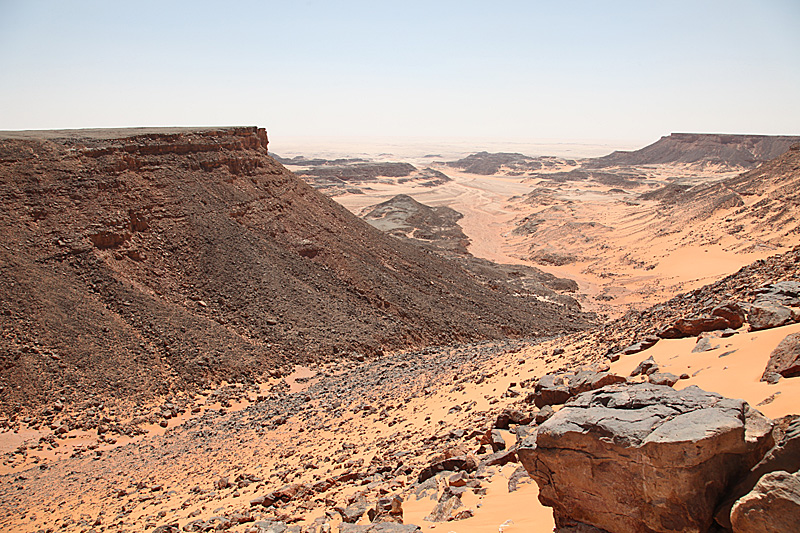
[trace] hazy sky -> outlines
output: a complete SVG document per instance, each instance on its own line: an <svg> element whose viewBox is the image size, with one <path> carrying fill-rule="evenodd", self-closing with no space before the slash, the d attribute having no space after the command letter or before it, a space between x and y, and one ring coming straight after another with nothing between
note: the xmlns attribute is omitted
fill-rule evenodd
<svg viewBox="0 0 800 533"><path fill-rule="evenodd" d="M0 0L0 129L23 129L179 125L258 125L267 128L271 136L368 136L483 137L505 139L617 139L651 141L672 131L800 134L800 0L538 1L316 1L70 1Z"/></svg>

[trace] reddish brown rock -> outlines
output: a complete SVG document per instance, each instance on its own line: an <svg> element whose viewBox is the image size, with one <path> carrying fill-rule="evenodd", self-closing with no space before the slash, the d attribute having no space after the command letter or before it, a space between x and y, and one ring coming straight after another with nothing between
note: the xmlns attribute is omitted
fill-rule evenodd
<svg viewBox="0 0 800 533"><path fill-rule="evenodd" d="M582 371L570 378L568 384L571 395L576 395L585 392L598 389L608 385L619 383L623 383L627 380L623 377L607 372Z"/></svg>
<svg viewBox="0 0 800 533"><path fill-rule="evenodd" d="M711 316L717 316L726 320L729 324L728 328L735 329L739 329L744 324L745 318L745 313L741 306L734 302L726 302L712 309Z"/></svg>
<svg viewBox="0 0 800 533"><path fill-rule="evenodd" d="M769 360L760 381L767 381L768 374L777 373L786 378L800 376L800 333L795 333L785 337L773 351L770 355Z"/></svg>
<svg viewBox="0 0 800 533"><path fill-rule="evenodd" d="M534 403L537 407L541 408L547 405L555 405L562 404L568 400L571 396L568 384L570 375L565 374L547 374L539 379L535 387L533 398Z"/></svg>
<svg viewBox="0 0 800 533"><path fill-rule="evenodd" d="M726 329L732 327L732 323L723 316L703 316L694 318L682 318L677 321L671 326L658 333L659 337L668 339L672 339L696 336L704 332Z"/></svg>
<svg viewBox="0 0 800 533"><path fill-rule="evenodd" d="M739 499L733 507L731 514L731 522L734 533L769 533L797 531L800 526L800 473L793 474L783 471L775 471L764 475L759 481L751 492Z"/></svg>
<svg viewBox="0 0 800 533"><path fill-rule="evenodd" d="M692 387L679 391L663 386L639 384L612 386L580 395L540 426L536 439L525 439L517 452L523 465L539 485L541 503L553 507L557 528L584 524L620 533L692 531L705 531L711 526L714 509L729 483L755 464L771 445L771 423L741 400L732 400Z"/></svg>

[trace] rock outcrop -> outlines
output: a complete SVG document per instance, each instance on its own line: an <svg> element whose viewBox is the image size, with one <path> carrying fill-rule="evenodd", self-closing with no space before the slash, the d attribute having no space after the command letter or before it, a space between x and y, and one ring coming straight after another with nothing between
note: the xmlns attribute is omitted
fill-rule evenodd
<svg viewBox="0 0 800 533"><path fill-rule="evenodd" d="M714 510L728 485L757 462L772 443L771 422L741 400L727 399L692 386L678 392L666 386L638 384L612 386L579 395L539 427L535 440L525 438L517 452L521 462L539 485L541 503L553 507L557 527L570 527L583 524L615 532L652 532L707 531L712 523Z"/></svg>

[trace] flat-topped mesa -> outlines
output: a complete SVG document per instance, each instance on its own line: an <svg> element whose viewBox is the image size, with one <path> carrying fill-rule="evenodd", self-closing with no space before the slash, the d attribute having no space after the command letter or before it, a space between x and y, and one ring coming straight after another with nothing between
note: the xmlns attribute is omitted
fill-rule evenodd
<svg viewBox="0 0 800 533"><path fill-rule="evenodd" d="M684 164L719 165L737 168L749 169L783 154L794 144L800 142L800 136L687 133L672 133L645 147L634 151L617 151L605 156L585 161L584 168L600 168L619 165L623 166L679 163Z"/></svg>
<svg viewBox="0 0 800 533"><path fill-rule="evenodd" d="M131 154L152 155L176 154L180 155L205 152L216 152L224 150L238 151L245 150L257 150L261 148L266 152L268 148L268 137L265 129L256 127L235 127L231 128L190 130L178 133L161 133L156 130L151 133L135 134L136 130L131 130L134 134L103 142L101 146L89 146L83 150L83 154L92 157L97 157L122 152Z"/></svg>

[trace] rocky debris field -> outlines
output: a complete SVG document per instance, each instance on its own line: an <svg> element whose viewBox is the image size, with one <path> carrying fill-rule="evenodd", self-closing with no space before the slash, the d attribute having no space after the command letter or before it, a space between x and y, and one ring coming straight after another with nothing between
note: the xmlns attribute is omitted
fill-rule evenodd
<svg viewBox="0 0 800 533"><path fill-rule="evenodd" d="M752 328L755 324L755 329L780 326L797 321L800 314L797 307L800 303L800 247L789 252L758 261L720 280L641 311L630 311L620 318L609 322L584 336L574 337L581 349L596 353L605 352L607 359L613 359L625 350L637 345L642 349L650 340L676 335L676 329L689 328L679 335L692 336L701 334L706 326L711 331L721 331L742 322L746 314ZM728 304L732 304L742 316L727 320L714 314L726 314L723 308Z"/></svg>
<svg viewBox="0 0 800 533"><path fill-rule="evenodd" d="M291 393L284 379L260 395L240 384L218 391L216 395L230 398L231 388L247 399L245 409L206 408L212 401L216 407L221 398L208 397L202 410L170 427L165 433L117 447L74 449L70 457L55 461L43 460L29 469L7 475L0 489L6 512L0 523L6 529L97 531L140 531L161 527L193 532L217 529L244 531L328 531L331 525L354 523L365 516L393 521L400 519L407 502L423 501L432 522L469 517L471 512L460 501L483 496L490 480L505 464L518 462L512 450L504 450L515 426L533 421L533 407L523 402L521 411L502 407L524 399L532 384L508 381L525 366L521 343L506 342L432 349L389 356L371 362L330 365L313 374L302 389ZM492 392L474 400L465 389L482 384ZM159 410L193 411L194 403L183 407L162 405ZM57 437L62 446L70 446L69 438ZM518 472L512 483L520 483L525 476ZM98 430L98 444L103 444L102 431ZM495 440L481 446L487 435Z"/></svg>
<svg viewBox="0 0 800 533"><path fill-rule="evenodd" d="M464 216L451 208L445 206L431 207L416 201L409 195L401 194L381 203L363 209L360 217L375 227L396 237L411 239L433 246L448 252L464 255L468 254L467 248L469 240L457 222Z"/></svg>

